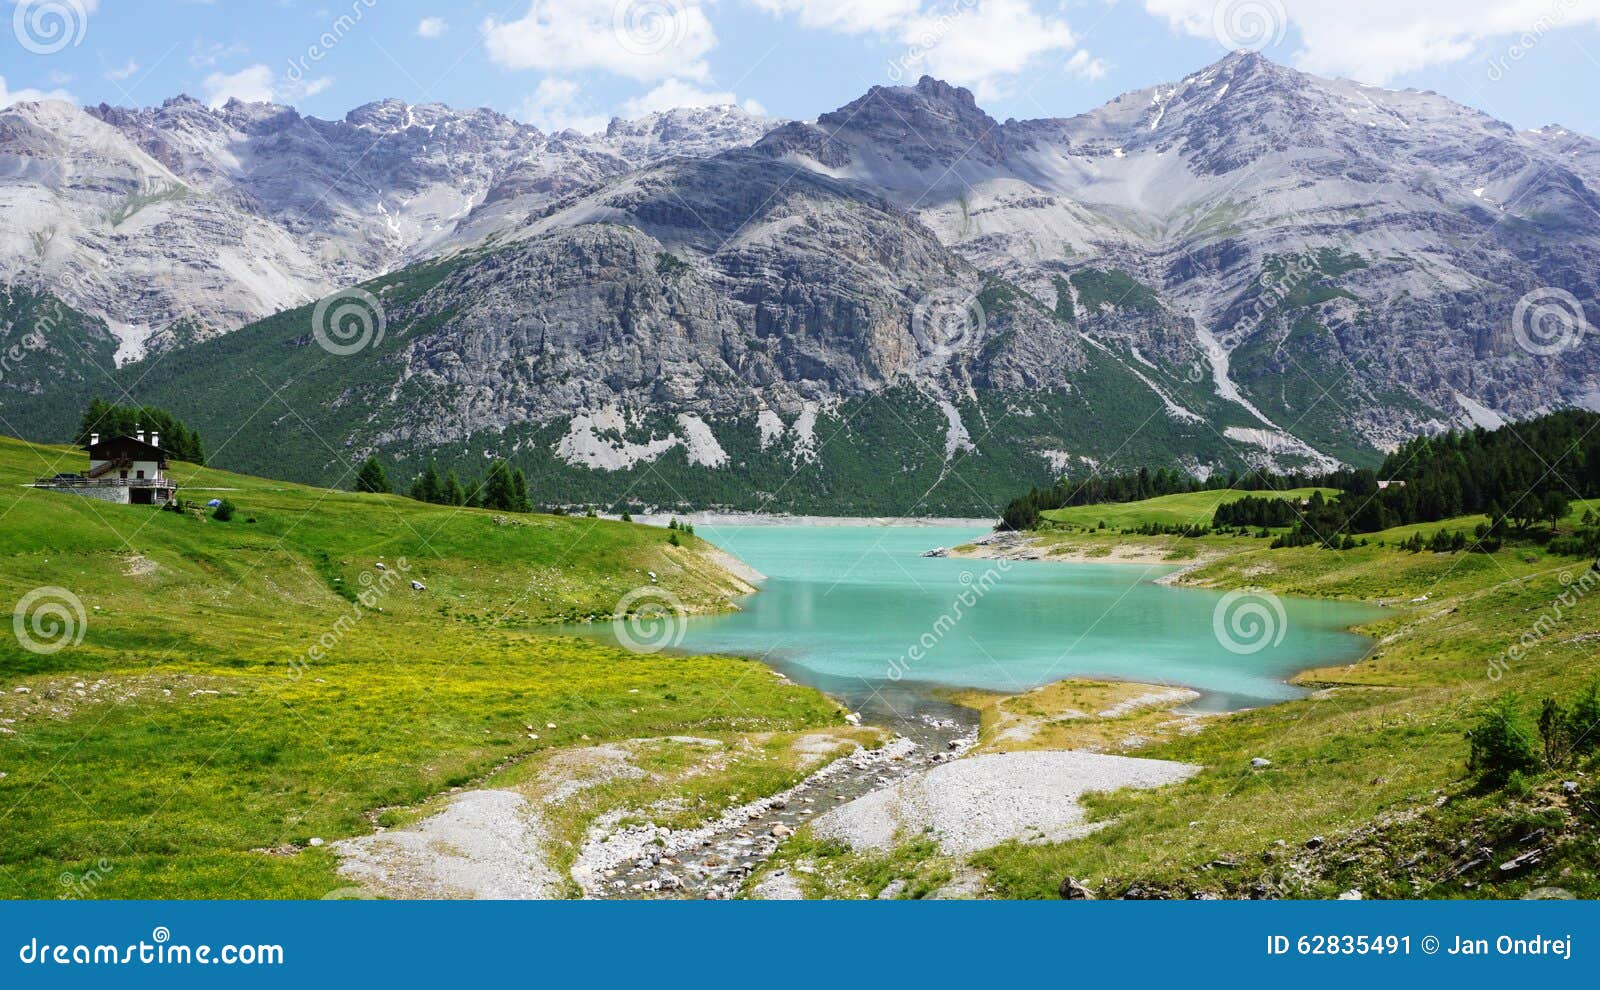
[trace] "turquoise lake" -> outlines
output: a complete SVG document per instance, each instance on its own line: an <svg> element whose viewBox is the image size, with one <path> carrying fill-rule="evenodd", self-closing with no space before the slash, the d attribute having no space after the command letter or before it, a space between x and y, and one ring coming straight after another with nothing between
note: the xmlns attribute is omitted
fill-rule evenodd
<svg viewBox="0 0 1600 990"><path fill-rule="evenodd" d="M868 526L703 526L695 531L767 575L760 592L743 600L741 613L688 619L680 650L755 656L799 681L849 699L902 695L908 687L931 685L1018 691L1062 678L1084 676L1188 686L1203 693L1196 710L1222 710L1259 705L1302 695L1285 680L1305 668L1357 660L1371 641L1346 630L1381 610L1348 603L1235 595L1230 608L1223 593L1153 584L1173 567L921 557L928 548L956 546L984 535L984 529Z"/></svg>

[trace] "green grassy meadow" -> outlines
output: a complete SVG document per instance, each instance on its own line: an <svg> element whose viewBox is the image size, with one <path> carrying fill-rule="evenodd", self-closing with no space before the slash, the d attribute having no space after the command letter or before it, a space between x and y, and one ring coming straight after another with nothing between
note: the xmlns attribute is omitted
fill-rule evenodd
<svg viewBox="0 0 1600 990"><path fill-rule="evenodd" d="M1093 529L1103 522L1108 529L1134 529L1146 524L1179 525L1209 524L1218 506L1236 501L1247 496L1263 497L1269 495L1298 500L1309 498L1313 492L1320 490L1328 497L1338 494L1334 489L1301 488L1277 492L1250 492L1224 489L1168 495L1132 503L1115 503L1069 507L1041 512L1042 517L1053 524Z"/></svg>
<svg viewBox="0 0 1600 990"><path fill-rule="evenodd" d="M1390 614L1359 630L1373 637L1372 652L1357 664L1305 672L1297 680L1312 692L1302 699L1214 719L1203 732L1165 737L1127 753L1204 765L1204 772L1179 785L1091 797L1091 817L1109 824L1089 837L1060 845L1006 845L977 857L998 897L1053 897L1063 876L1083 877L1107 892L1159 891L1158 896L1335 896L1350 888L1385 897L1517 897L1548 886L1586 897L1600 896L1600 819L1591 803L1564 794L1561 783L1596 771L1594 764L1545 773L1515 793L1481 790L1467 773L1467 731L1486 702L1510 694L1534 716L1543 697L1570 698L1600 674L1600 590L1580 592L1590 560L1555 556L1533 543L1513 542L1494 554L1403 552L1395 545L1418 531L1472 529L1481 516L1367 534L1367 545L1339 552L1310 547L1270 550L1266 538L1211 536L1194 539L1044 531L1040 543L1058 550L1130 545L1194 564L1183 583L1222 589L1254 588L1281 594L1362 600L1387 606ZM1116 507L1120 527L1172 519L1169 499ZM1497 864L1542 842L1550 847L1534 868L1500 870ZM1578 502L1562 526L1571 527L1595 502ZM1519 641L1528 647L1520 660L1504 664L1505 651ZM1337 855L1305 852L1319 838ZM1268 768L1252 769L1255 756L1272 761Z"/></svg>
<svg viewBox="0 0 1600 990"><path fill-rule="evenodd" d="M662 529L588 518L501 514L274 482L186 465L175 467L185 499L227 498L238 507L233 520L106 503L22 487L37 477L83 468L82 452L0 438L0 598L11 608L36 593L24 630L48 652L31 651L8 629L0 648L0 897L100 897L318 897L345 885L324 842L369 831L388 809L413 805L546 751L587 741L781 732L841 724L839 708L817 692L780 682L751 660L635 653L551 632L552 622L608 619L620 598L637 587L654 587L691 611L722 609L748 588L716 564L702 541L685 535L675 547ZM50 626L50 602L63 603L65 626ZM707 810L718 807L717 788L702 787Z"/></svg>

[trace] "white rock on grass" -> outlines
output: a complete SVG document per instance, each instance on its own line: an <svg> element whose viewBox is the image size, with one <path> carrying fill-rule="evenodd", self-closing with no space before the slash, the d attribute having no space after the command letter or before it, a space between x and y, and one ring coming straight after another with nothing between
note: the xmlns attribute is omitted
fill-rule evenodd
<svg viewBox="0 0 1600 990"><path fill-rule="evenodd" d="M445 810L407 828L335 842L334 847L341 856L340 873L390 897L416 898L538 899L559 895L563 879L546 864L542 848L546 837L542 821L522 795L508 790L474 790L455 795Z"/></svg>
<svg viewBox="0 0 1600 990"><path fill-rule="evenodd" d="M819 817L813 827L821 836L839 839L857 848L890 849L900 836L931 833L949 855L965 855L1015 839L1025 842L1062 841L1092 832L1097 826L1085 824L1080 795L1129 787L1149 788L1184 780L1201 769L1190 764L1072 751L1041 751L989 754L953 761L856 799Z"/></svg>

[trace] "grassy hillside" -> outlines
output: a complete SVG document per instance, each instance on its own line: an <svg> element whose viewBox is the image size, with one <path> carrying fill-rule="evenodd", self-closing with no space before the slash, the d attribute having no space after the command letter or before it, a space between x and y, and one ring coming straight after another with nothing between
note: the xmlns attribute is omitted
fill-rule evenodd
<svg viewBox="0 0 1600 990"><path fill-rule="evenodd" d="M1560 785L1595 773L1594 762L1536 776L1514 791L1479 789L1467 772L1467 731L1486 702L1510 695L1533 717L1543 697L1570 699L1600 673L1592 639L1600 633L1600 595L1579 593L1591 561L1553 555L1526 543L1491 554L1402 552L1395 545L1415 532L1472 528L1480 516L1368 534L1368 545L1342 551L1307 548L1268 550L1266 540L1212 536L1194 539L1055 532L1039 534L1047 555L1093 554L1116 546L1200 564L1185 581L1218 588L1254 587L1276 593L1362 600L1389 606L1389 615L1362 630L1375 638L1371 654L1354 665L1306 672L1298 681L1318 690L1301 700L1222 717L1197 734L1168 734L1118 751L1202 764L1205 772L1178 786L1091 798L1092 815L1108 825L1084 840L1049 846L1006 846L978 858L1004 896L1052 897L1064 875L1086 878L1106 897L1141 890L1148 896L1333 896L1354 887L1373 897L1516 896L1550 885L1588 898L1600 895L1600 818L1585 785L1572 797ZM1527 643L1526 655L1495 670L1509 646ZM1501 870L1500 864L1539 849L1538 862ZM1567 527L1600 502L1575 503ZM1272 761L1266 769L1251 768L1255 756Z"/></svg>
<svg viewBox="0 0 1600 990"><path fill-rule="evenodd" d="M1041 512L1043 519L1059 525L1094 528L1103 522L1109 529L1133 529L1151 523L1162 525L1208 525L1218 506L1236 501L1247 496L1274 496L1299 500L1309 498L1316 488L1303 488L1277 492L1255 492L1224 490L1185 493L1158 497L1137 502L1074 506ZM1320 489L1326 497L1338 495L1335 489Z"/></svg>
<svg viewBox="0 0 1600 990"><path fill-rule="evenodd" d="M0 896L49 898L81 889L61 879L95 873L94 896L319 896L342 885L329 852L308 843L369 831L394 806L412 805L510 762L585 740L784 731L839 723L842 714L823 696L752 672L749 661L636 654L549 632L552 621L610 614L622 596L641 585L658 588L691 610L722 608L746 586L715 564L710 547L689 536L675 547L660 529L585 518L506 515L304 487L182 465L176 471L188 498L226 497L239 508L232 521L94 501L21 487L38 476L83 468L82 453L0 439L0 599L42 623L20 627L49 653L31 650L8 628L0 643ZM708 809L729 795L703 785ZM50 627L52 601L68 625Z"/></svg>

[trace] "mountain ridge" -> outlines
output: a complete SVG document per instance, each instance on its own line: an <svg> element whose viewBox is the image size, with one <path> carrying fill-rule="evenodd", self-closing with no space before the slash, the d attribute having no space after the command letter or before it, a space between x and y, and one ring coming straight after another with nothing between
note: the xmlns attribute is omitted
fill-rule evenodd
<svg viewBox="0 0 1600 990"><path fill-rule="evenodd" d="M1554 126L1525 133L1433 94L1323 79L1238 53L1174 82L1149 87L1072 117L996 122L967 91L927 77L912 86L877 88L812 122L753 123L718 109L608 127L609 150L569 146L497 115L465 124L460 113L383 101L352 110L344 127L379 133L379 169L439 193L438 168L456 164L485 191L470 208L455 192L390 218L403 230L365 243L379 254L410 235L417 252L368 283L387 313L394 345L334 364L326 379L345 419L316 420L330 447L383 452L405 464L507 446L553 486L600 502L660 471L673 480L650 497L666 505L687 486L731 505L768 504L780 469L813 473L811 488L876 512L890 507L862 492L869 460L898 446L891 427L851 432L850 421L877 402L905 423L898 445L926 448L900 468L929 485L971 489L940 503L941 510L986 510L1002 474L1029 479L1097 467L1163 459L1195 472L1376 463L1399 439L1465 422L1487 425L1565 405L1600 405L1600 355L1581 331L1552 350L1528 342L1550 326L1517 326L1529 295L1557 293L1538 310L1586 326L1600 277L1600 143ZM441 143L503 150L521 139L593 167L582 175L524 156L484 185L475 158L444 162L417 156ZM286 309L250 337L251 393L275 388L317 402L266 358ZM321 126L280 109L233 105L225 112L303 149ZM187 175L210 146L176 126L123 122L168 159L187 147ZM195 377L165 376L161 346L137 379L179 410ZM1121 439L1102 419L1108 409L1139 410L1130 425L1150 435ZM165 346L207 366L209 329ZM312 243L354 215L330 209L301 240ZM451 229L429 240L417 231L440 216L454 216ZM425 284L425 293L391 307L397 287ZM255 187L274 192L285 177L266 169ZM305 463L300 478L326 477L330 464ZM193 100L169 108L178 117L199 113Z"/></svg>

